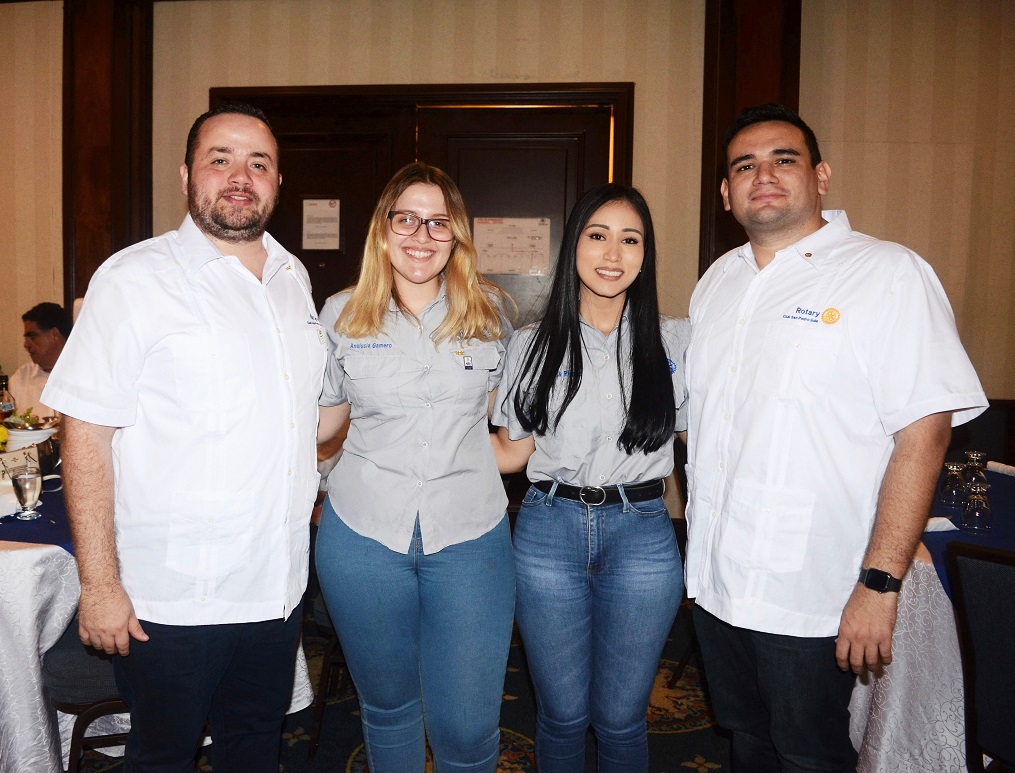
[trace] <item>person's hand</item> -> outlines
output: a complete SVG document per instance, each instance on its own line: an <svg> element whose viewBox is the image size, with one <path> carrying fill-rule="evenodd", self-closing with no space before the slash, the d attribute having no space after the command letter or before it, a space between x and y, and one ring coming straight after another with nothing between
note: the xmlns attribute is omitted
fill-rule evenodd
<svg viewBox="0 0 1015 773"><path fill-rule="evenodd" d="M859 675L865 667L872 672L879 673L882 665L888 665L892 660L892 637L896 621L899 594L894 592L881 594L858 583L855 587L843 611L836 641L836 662L843 671L849 669Z"/></svg>
<svg viewBox="0 0 1015 773"><path fill-rule="evenodd" d="M117 584L97 589L87 589L83 587L79 607L79 637L84 644L109 654L118 653L122 656L128 655L131 637L140 641L148 641L149 637L144 631L135 615L132 603L121 585Z"/></svg>

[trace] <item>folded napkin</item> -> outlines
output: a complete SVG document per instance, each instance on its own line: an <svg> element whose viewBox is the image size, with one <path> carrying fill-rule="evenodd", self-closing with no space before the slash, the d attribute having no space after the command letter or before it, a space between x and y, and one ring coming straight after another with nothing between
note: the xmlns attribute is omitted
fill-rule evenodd
<svg viewBox="0 0 1015 773"><path fill-rule="evenodd" d="M944 517L930 517L925 528L925 532L931 532L955 530L958 528L952 523L950 518Z"/></svg>
<svg viewBox="0 0 1015 773"><path fill-rule="evenodd" d="M1015 466L1008 465L998 462L992 461L988 461L986 465L987 469L992 471L1011 476L1015 476Z"/></svg>
<svg viewBox="0 0 1015 773"><path fill-rule="evenodd" d="M20 510L20 505L13 490L13 486L9 478L4 477L0 484L0 517L12 514Z"/></svg>

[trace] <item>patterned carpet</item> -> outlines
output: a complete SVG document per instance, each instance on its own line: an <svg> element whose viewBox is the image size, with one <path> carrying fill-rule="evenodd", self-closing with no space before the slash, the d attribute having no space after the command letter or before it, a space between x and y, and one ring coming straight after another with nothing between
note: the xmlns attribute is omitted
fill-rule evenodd
<svg viewBox="0 0 1015 773"><path fill-rule="evenodd" d="M690 615L688 608L682 608L665 649L649 707L650 773L706 773L730 770L729 741L715 726L709 709L699 662L693 658L676 684L670 684L673 673L690 640ZM356 697L347 685L340 693L329 697L323 722L321 742L314 763L307 762L313 707L289 716L284 728L280 771L287 773L363 773L367 771ZM501 752L498 773L534 773L534 701L520 640L516 637L512 644L506 679L501 724ZM82 773L102 773L122 770L120 762L89 751L82 765ZM323 639L307 636L304 643L313 682L316 686L324 645ZM595 771L594 742L589 742L586 771ZM206 758L201 758L196 769L204 773L213 771Z"/></svg>

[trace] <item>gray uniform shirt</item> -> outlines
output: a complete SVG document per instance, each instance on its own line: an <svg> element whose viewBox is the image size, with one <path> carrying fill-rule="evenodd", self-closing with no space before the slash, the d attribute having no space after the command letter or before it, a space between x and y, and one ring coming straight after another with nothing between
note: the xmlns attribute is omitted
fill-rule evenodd
<svg viewBox="0 0 1015 773"><path fill-rule="evenodd" d="M626 401L622 392L616 364L618 327L607 336L582 320L583 375L579 390L555 429L535 438L535 450L528 462L527 475L530 480L555 480L575 486L596 486L635 483L666 477L673 470L674 458L672 444L667 443L655 452L627 454L617 443L624 426ZM535 332L535 325L520 329L510 340L502 385L493 416L493 423L507 428L511 439L518 440L531 434L522 428L513 407L513 390L523 365L526 352ZM684 354L690 338L690 320L660 317L663 343L669 362L677 411L676 431L686 430L686 392L684 374ZM552 416L563 398L565 370L558 373L558 388L551 397ZM625 332L622 355L626 361L629 354L630 327L625 313L623 328ZM625 388L630 389L630 375L625 373Z"/></svg>
<svg viewBox="0 0 1015 773"><path fill-rule="evenodd" d="M487 415L488 393L499 384L506 338L490 342L454 339L435 345L431 337L446 317L447 307L443 287L436 299L419 314L419 324L390 305L383 334L354 340L338 333L334 326L351 293L343 291L327 300L319 318L330 339L331 351L321 406L351 403L351 424L340 461L328 478L328 495L339 516L351 529L399 553L407 554L418 515L425 554L484 535L504 516L507 501L488 437Z"/></svg>

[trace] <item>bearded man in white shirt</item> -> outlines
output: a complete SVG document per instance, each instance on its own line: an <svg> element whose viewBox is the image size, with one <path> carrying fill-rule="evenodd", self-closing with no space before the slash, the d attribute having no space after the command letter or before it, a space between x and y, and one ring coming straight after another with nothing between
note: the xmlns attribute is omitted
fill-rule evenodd
<svg viewBox="0 0 1015 773"><path fill-rule="evenodd" d="M889 663L900 588L923 530L952 425L970 420L988 405L958 336L948 301L931 267L911 250L852 231L845 213L820 209L832 176L810 128L793 112L779 105L760 105L738 115L726 135L727 175L720 186L725 207L746 229L750 242L720 257L700 281L691 300L692 340L686 360L689 385L689 483L687 584L713 705L719 724L732 731L735 771L854 771L856 756L849 739L849 701L855 673Z"/></svg>
<svg viewBox="0 0 1015 773"><path fill-rule="evenodd" d="M64 482L81 583L79 635L84 643L113 654L118 686L132 714L124 771L191 771L205 722L211 727L214 770L276 773L282 722L291 697L303 591L307 580L309 519L318 484L315 433L328 343L317 320L306 269L263 230L279 199L278 145L262 111L243 104L226 104L200 116L191 129L181 176L190 211L180 228L121 251L106 261L93 276L72 336L47 384L43 400L64 414Z"/></svg>

